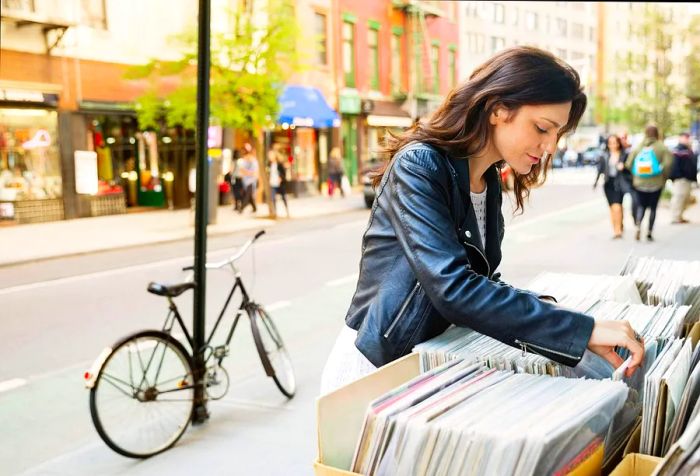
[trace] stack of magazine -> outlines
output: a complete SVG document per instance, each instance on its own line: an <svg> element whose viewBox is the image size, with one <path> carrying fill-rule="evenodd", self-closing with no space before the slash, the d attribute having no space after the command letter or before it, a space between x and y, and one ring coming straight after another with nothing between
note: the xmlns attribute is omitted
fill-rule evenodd
<svg viewBox="0 0 700 476"><path fill-rule="evenodd" d="M686 324L692 324L700 320L700 261L689 261L667 260L650 257L638 257L630 256L620 274L634 278L643 301L649 304L665 304L688 305L692 307L686 318Z"/></svg>
<svg viewBox="0 0 700 476"><path fill-rule="evenodd" d="M590 456L603 453L603 441L611 422L626 401L628 388L623 382L557 378L500 371L459 359L447 363L421 375L376 399L368 406L362 431L353 459L352 470L363 475L441 475L462 474L485 475L504 474L513 475L566 474L594 459Z"/></svg>
<svg viewBox="0 0 700 476"><path fill-rule="evenodd" d="M592 275L569 273L559 273L545 272L536 277L526 288L541 295L554 296L558 301L570 297L592 297L604 300L626 303L642 304L642 300L633 278L629 276L616 276Z"/></svg>

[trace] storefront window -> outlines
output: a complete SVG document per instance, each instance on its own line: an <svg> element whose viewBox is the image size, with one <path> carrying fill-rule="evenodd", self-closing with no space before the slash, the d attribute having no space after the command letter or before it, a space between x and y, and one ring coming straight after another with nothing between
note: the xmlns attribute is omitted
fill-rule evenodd
<svg viewBox="0 0 700 476"><path fill-rule="evenodd" d="M17 201L35 199L49 199L62 197L62 184L59 151L57 141L57 112L40 109L18 109L0 108L0 201Z"/></svg>
<svg viewBox="0 0 700 476"><path fill-rule="evenodd" d="M296 132L294 152L295 172L298 180L310 181L315 179L315 133L314 129L306 128L296 128Z"/></svg>

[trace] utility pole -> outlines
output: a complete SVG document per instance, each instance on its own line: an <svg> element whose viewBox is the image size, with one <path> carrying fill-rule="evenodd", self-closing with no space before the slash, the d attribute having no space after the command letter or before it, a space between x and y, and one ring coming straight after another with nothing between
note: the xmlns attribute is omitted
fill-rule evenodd
<svg viewBox="0 0 700 476"><path fill-rule="evenodd" d="M205 421L210 417L206 405L206 395L204 385L205 306L206 292L206 267L208 204L208 192L209 170L207 141L208 137L209 115L210 40L210 0L199 0L198 33L197 94L196 146L197 154L195 205L194 276L196 286L194 290L193 321L193 351L194 363L193 376L195 387L194 397L195 401L192 423L197 424Z"/></svg>

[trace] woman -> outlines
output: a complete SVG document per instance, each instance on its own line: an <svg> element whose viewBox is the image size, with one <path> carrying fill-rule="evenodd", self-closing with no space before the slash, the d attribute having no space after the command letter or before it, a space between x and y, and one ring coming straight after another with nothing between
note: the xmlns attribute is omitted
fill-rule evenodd
<svg viewBox="0 0 700 476"><path fill-rule="evenodd" d="M622 141L617 135L611 135L607 141L606 151L599 160L597 166L597 175L593 187L595 189L601 176L604 176L604 192L610 208L610 214L613 230L613 239L618 239L622 238L623 226L623 206L622 206L624 194L631 191L631 176L629 172L625 167L625 163L627 158Z"/></svg>
<svg viewBox="0 0 700 476"><path fill-rule="evenodd" d="M339 147L334 147L330 152L328 166L328 193L331 198L333 197L335 188L339 189L342 197L344 197L345 193L342 186L342 180L344 173L342 157Z"/></svg>
<svg viewBox="0 0 700 476"><path fill-rule="evenodd" d="M270 149L268 153L269 180L271 196L271 201L273 206L275 217L277 214L277 196L280 195L284 204L287 218L291 217L290 216L286 193L286 170L280 159L279 159L277 151Z"/></svg>
<svg viewBox="0 0 700 476"><path fill-rule="evenodd" d="M633 357L628 376L640 365L644 352L641 339L626 321L594 321L591 317L555 306L526 291L518 290L500 281L496 268L500 262L504 227L498 169L505 161L515 173L514 193L518 209L522 209L530 187L538 182L561 135L574 129L587 105L576 70L547 52L532 47L516 47L502 51L474 71L469 80L452 91L433 115L388 144L389 163L375 177L377 195L364 237L358 284L342 329L326 365L322 379L322 393L326 393L408 353L418 344L444 332L450 324L468 327L513 346L535 352L572 367L580 361L586 348L601 356L616 367L623 363L614 350L616 345L629 349Z"/></svg>

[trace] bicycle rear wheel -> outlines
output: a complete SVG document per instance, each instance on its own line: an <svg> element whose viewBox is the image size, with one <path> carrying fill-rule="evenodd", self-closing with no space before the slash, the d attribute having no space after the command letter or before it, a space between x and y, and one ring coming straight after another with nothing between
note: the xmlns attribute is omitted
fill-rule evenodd
<svg viewBox="0 0 700 476"><path fill-rule="evenodd" d="M293 398L296 390L296 382L291 360L285 347L280 334L270 316L260 305L254 304L248 310L254 339L260 358L267 375L271 377L282 394L289 398Z"/></svg>
<svg viewBox="0 0 700 476"><path fill-rule="evenodd" d="M93 422L99 435L112 450L127 457L144 458L163 452L175 444L185 431L191 419L194 406L194 389L191 357L183 345L163 331L141 331L125 338L116 344L100 369L94 385L90 392L90 409Z"/></svg>

